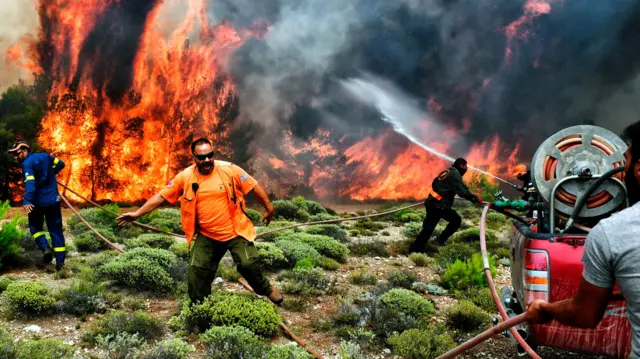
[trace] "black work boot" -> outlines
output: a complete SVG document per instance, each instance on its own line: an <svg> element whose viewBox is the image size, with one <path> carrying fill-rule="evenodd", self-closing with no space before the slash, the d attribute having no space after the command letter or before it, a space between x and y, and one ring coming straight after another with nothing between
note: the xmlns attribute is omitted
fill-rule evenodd
<svg viewBox="0 0 640 359"><path fill-rule="evenodd" d="M56 271L58 272L64 268L64 262L56 262Z"/></svg>
<svg viewBox="0 0 640 359"><path fill-rule="evenodd" d="M43 261L45 265L48 264L50 264L53 260L53 252L51 248L50 247L46 247L43 251Z"/></svg>

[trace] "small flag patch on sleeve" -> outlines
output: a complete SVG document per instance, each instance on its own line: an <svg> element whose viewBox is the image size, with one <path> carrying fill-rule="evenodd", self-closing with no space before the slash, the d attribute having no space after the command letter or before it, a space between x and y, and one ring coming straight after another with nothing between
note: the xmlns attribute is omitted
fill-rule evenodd
<svg viewBox="0 0 640 359"><path fill-rule="evenodd" d="M243 175L241 177L241 182L245 182L248 178L249 177L247 173L243 173Z"/></svg>

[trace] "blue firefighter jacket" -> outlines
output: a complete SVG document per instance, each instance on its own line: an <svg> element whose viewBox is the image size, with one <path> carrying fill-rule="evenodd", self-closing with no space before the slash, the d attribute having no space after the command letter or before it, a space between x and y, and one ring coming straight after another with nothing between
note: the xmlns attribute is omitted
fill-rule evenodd
<svg viewBox="0 0 640 359"><path fill-rule="evenodd" d="M56 174L62 170L65 166L64 162L46 153L30 153L27 157L21 164L23 172L25 184L25 189L23 205L31 204L37 207L47 207L59 202L59 194L57 185Z"/></svg>

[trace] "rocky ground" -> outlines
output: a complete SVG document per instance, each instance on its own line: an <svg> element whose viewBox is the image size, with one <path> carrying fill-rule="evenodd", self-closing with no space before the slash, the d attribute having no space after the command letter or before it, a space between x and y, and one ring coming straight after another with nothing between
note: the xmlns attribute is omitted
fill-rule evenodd
<svg viewBox="0 0 640 359"><path fill-rule="evenodd" d="M339 291L334 295L322 295L307 299L304 311L290 311L279 307L280 314L284 322L296 334L320 353L324 358L338 358L341 340L329 331L319 331L314 328L313 321L330 318L336 314L340 298L355 298L367 291L371 287L351 285L348 279L350 274L365 269L376 276L379 281L385 281L389 273L401 269L407 269L414 273L419 281L426 283L438 283L439 275L432 266L418 267L403 254L384 258L373 256L352 256L336 271L327 271L330 278L336 280ZM61 339L64 343L77 348L76 353L97 353L95 349L85 348L82 337L89 324L102 314L95 314L84 317L65 315L25 319L1 320L0 322L8 326L16 340L36 337ZM127 308L127 302L136 301L141 302L148 313L166 322L180 310L180 304L176 299L159 297L135 291L112 288L114 295L119 297L120 306ZM498 336L478 346L460 358L515 358L517 355L513 341L505 336ZM70 279L58 277L50 268L10 269L2 274L11 274L22 280L32 281L41 280L52 288L61 288L67 286ZM404 240L401 227L388 225L384 236L378 234L351 238L352 242L382 241L391 244ZM444 322L443 312L457 300L449 295L427 295L436 305L436 315L432 318L433 322ZM542 358L596 358L588 355L571 353L540 347L538 351ZM508 263L499 264L496 282L498 288L510 285L510 275ZM368 358L376 359L389 358L401 358L392 354L389 348L381 347L368 354ZM220 278L215 282L227 291L246 292L244 288L237 283L225 281ZM196 346L197 351L189 357L204 358L203 349L194 335L187 340ZM87 255L75 252L70 254L67 265L73 269L73 262ZM290 342L285 336L280 335L274 341L280 343ZM277 283L277 274L270 274L271 279ZM172 337L172 333L167 331L166 338ZM65 218L70 213L65 210Z"/></svg>

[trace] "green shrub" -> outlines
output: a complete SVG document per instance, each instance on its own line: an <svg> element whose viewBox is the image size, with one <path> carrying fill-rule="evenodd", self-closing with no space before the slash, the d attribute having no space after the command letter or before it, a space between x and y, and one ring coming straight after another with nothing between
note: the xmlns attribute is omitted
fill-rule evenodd
<svg viewBox="0 0 640 359"><path fill-rule="evenodd" d="M350 283L357 285L373 285L377 284L377 279L375 275L369 273L367 269L363 269L356 272L351 273L348 278Z"/></svg>
<svg viewBox="0 0 640 359"><path fill-rule="evenodd" d="M163 234L155 233L148 234L143 234L135 238L128 239L123 242L129 248L136 248L140 247L147 248L154 248L169 249L172 245L176 243L175 239L171 236Z"/></svg>
<svg viewBox="0 0 640 359"><path fill-rule="evenodd" d="M445 246L439 248L438 252L435 256L436 262L439 266L445 267L449 264L453 264L456 260L465 261L471 258L473 254L479 252L475 249L466 244L462 243L450 243Z"/></svg>
<svg viewBox="0 0 640 359"><path fill-rule="evenodd" d="M110 311L103 317L91 323L83 338L87 342L95 345L97 337L115 336L119 333L137 334L140 338L152 339L156 338L163 334L164 330L162 322L158 319L151 317L146 312L140 311L129 314L118 311Z"/></svg>
<svg viewBox="0 0 640 359"><path fill-rule="evenodd" d="M450 238L452 242L457 243L463 243L478 242L480 237L480 232L479 228L471 228L456 232L451 238ZM491 232L487 231L486 234L486 243L492 242L496 242L497 238Z"/></svg>
<svg viewBox="0 0 640 359"><path fill-rule="evenodd" d="M294 269L299 269L303 268L308 269L316 267L316 263L309 258L305 258L299 261L298 261L294 267Z"/></svg>
<svg viewBox="0 0 640 359"><path fill-rule="evenodd" d="M216 291L201 303L191 305L186 302L180 314L171 320L172 329L182 329L192 332L197 328L204 331L213 326L243 326L259 336L272 337L279 329L280 318L274 306L249 294L238 294L221 291Z"/></svg>
<svg viewBox="0 0 640 359"><path fill-rule="evenodd" d="M308 305L308 301L304 298L285 298L281 304L281 307L287 310L294 312L303 312L307 309Z"/></svg>
<svg viewBox="0 0 640 359"><path fill-rule="evenodd" d="M86 263L89 268L96 268L100 267L109 262L117 257L120 253L114 250L110 250L106 251L101 252L86 258Z"/></svg>
<svg viewBox="0 0 640 359"><path fill-rule="evenodd" d="M334 317L333 320L336 325L347 326L353 326L357 325L360 321L361 315L360 310L354 305L350 303L345 302L341 302L338 312Z"/></svg>
<svg viewBox="0 0 640 359"><path fill-rule="evenodd" d="M352 255L363 256L370 256L389 257L390 255L388 251L384 242L377 241L375 242L367 242L353 243L348 246L349 251Z"/></svg>
<svg viewBox="0 0 640 359"><path fill-rule="evenodd" d="M319 235L314 235L306 233L297 233L292 235L280 237L280 240L285 240L295 241L307 244L314 248L320 254L336 260L343 263L347 260L349 253L349 249L344 245L330 237Z"/></svg>
<svg viewBox="0 0 640 359"><path fill-rule="evenodd" d="M320 253L310 245L305 243L300 242L291 240L279 240L274 244L283 251L284 255L287 259L289 265L294 266L296 262L302 259L309 258L316 263L320 256Z"/></svg>
<svg viewBox="0 0 640 359"><path fill-rule="evenodd" d="M16 345L13 340L13 336L4 325L0 327L0 358L7 359L17 359L17 350Z"/></svg>
<svg viewBox="0 0 640 359"><path fill-rule="evenodd" d="M353 237L357 237L361 235L361 232L360 231L355 229L352 229L348 231L349 235L349 236Z"/></svg>
<svg viewBox="0 0 640 359"><path fill-rule="evenodd" d="M422 230L423 223L421 222L410 222L404 224L402 232L403 236L410 239L414 239L419 235Z"/></svg>
<svg viewBox="0 0 640 359"><path fill-rule="evenodd" d="M449 308L447 312L447 323L449 327L467 332L474 331L486 325L490 321L490 316L470 301L463 300Z"/></svg>
<svg viewBox="0 0 640 359"><path fill-rule="evenodd" d="M36 315L52 314L55 308L56 300L49 293L49 289L40 282L34 282L18 281L10 284L4 293L5 296L8 300L9 307L13 313L22 314L29 316Z"/></svg>
<svg viewBox="0 0 640 359"><path fill-rule="evenodd" d="M505 259L510 259L510 250L507 248L502 248L502 247L494 250L495 254L496 257L500 259L507 258Z"/></svg>
<svg viewBox="0 0 640 359"><path fill-rule="evenodd" d="M220 263L220 264L216 273L216 277L220 277L229 282L237 282L241 276L237 269L236 265L234 265L228 266L228 265L224 263Z"/></svg>
<svg viewBox="0 0 640 359"><path fill-rule="evenodd" d="M335 285L335 282L333 282L327 278L323 270L319 268L295 268L291 271L286 271L280 275L279 279L284 281L282 288L283 292L290 294L309 295L319 295L331 291Z"/></svg>
<svg viewBox="0 0 640 359"><path fill-rule="evenodd" d="M258 252L258 256L255 263L265 270L277 270L286 268L290 267L288 261L282 249L281 249L272 243L258 242L256 246Z"/></svg>
<svg viewBox="0 0 640 359"><path fill-rule="evenodd" d="M495 212L491 212L487 214L486 221L488 227L495 230L499 230L503 228L505 226L509 224L508 217L507 217L503 214Z"/></svg>
<svg viewBox="0 0 640 359"><path fill-rule="evenodd" d="M91 230L86 230L74 238L73 241L79 252L98 252L108 248L108 245L101 239ZM100 228L96 228L97 232L110 241L116 243L120 242L120 239L114 233L111 229Z"/></svg>
<svg viewBox="0 0 640 359"><path fill-rule="evenodd" d="M149 248L137 248L120 255L98 269L98 273L103 277L111 280L120 285L140 289L144 289L161 293L166 293L171 291L174 287L174 281L171 277L168 271L176 264L177 260L176 256L172 253L166 250Z"/></svg>
<svg viewBox="0 0 640 359"><path fill-rule="evenodd" d="M389 274L388 279L390 284L395 287L399 287L407 289L411 289L412 284L417 281L417 277L412 272L405 270L401 271L393 271Z"/></svg>
<svg viewBox="0 0 640 359"><path fill-rule="evenodd" d="M53 339L41 339L37 340L30 340L21 342L17 351L17 358L22 359L71 359L75 351L73 347L64 344L62 341Z"/></svg>
<svg viewBox="0 0 640 359"><path fill-rule="evenodd" d="M261 339L245 328L236 326L215 326L208 330L200 337L207 347L207 359L231 359L260 358L264 355L265 349L265 344Z"/></svg>
<svg viewBox="0 0 640 359"><path fill-rule="evenodd" d="M485 275L483 262L481 254L475 253L472 258L464 262L458 260L452 264L447 265L447 267L442 277L442 281L444 288L464 290L474 286L488 286ZM495 260L493 257L489 257L490 267L492 276L495 277L496 272L495 265Z"/></svg>
<svg viewBox="0 0 640 359"><path fill-rule="evenodd" d="M317 262L318 266L326 270L331 271L335 271L339 269L340 267L340 263L330 258L328 258L323 256L319 258Z"/></svg>
<svg viewBox="0 0 640 359"><path fill-rule="evenodd" d="M495 313L497 310L496 306L489 288L483 288L473 287L463 291L459 291L455 292L455 297L460 300L468 300L480 308L490 313Z"/></svg>
<svg viewBox="0 0 640 359"><path fill-rule="evenodd" d="M491 202L495 200L495 193L499 190L499 185L497 181L493 181L486 175L481 175L474 173L466 182L469 189L472 193L476 193L480 195L484 201Z"/></svg>
<svg viewBox="0 0 640 359"><path fill-rule="evenodd" d="M366 359L359 345L353 342L349 342L342 340L341 342L340 349L338 359Z"/></svg>
<svg viewBox="0 0 640 359"><path fill-rule="evenodd" d="M282 345L272 346L269 350L266 355L266 359L312 359L315 357L304 350L304 349L294 344L288 344L286 345Z"/></svg>
<svg viewBox="0 0 640 359"><path fill-rule="evenodd" d="M375 333L369 330L362 327L345 327L339 332L339 336L343 339L348 340L353 343L358 344L359 347L369 347L373 344L376 337Z"/></svg>
<svg viewBox="0 0 640 359"><path fill-rule="evenodd" d="M92 207L80 210L79 213L87 222L97 229L107 229L112 230L116 227L115 216L101 209ZM81 222L79 218L74 214L67 221L70 231L73 235L77 236L87 231L88 229L85 224ZM112 205L105 207L115 211L116 213L120 213L119 207Z"/></svg>
<svg viewBox="0 0 640 359"><path fill-rule="evenodd" d="M26 232L22 227L25 221L25 217L20 215L14 215L12 219L4 223L0 223L0 269L2 266L4 258L10 257L16 255L22 250L21 241L25 236ZM9 201L0 202L0 219L4 219L10 207Z"/></svg>
<svg viewBox="0 0 640 359"><path fill-rule="evenodd" d="M179 209L175 208L164 208L157 210L153 211L139 218L138 222L150 225L159 229L170 232L179 234L183 234L181 219L181 214Z"/></svg>
<svg viewBox="0 0 640 359"><path fill-rule="evenodd" d="M247 216L251 221L254 225L258 225L263 216L259 211L252 209L246 209L245 212Z"/></svg>
<svg viewBox="0 0 640 359"><path fill-rule="evenodd" d="M278 219L279 218L290 220L298 220L298 213L299 207L290 200L277 200L272 202L274 209L274 217Z"/></svg>
<svg viewBox="0 0 640 359"><path fill-rule="evenodd" d="M357 222L353 224L353 229L366 230L376 232L382 230L386 228L386 225L382 223L373 221L369 218L364 218L366 219L361 219L357 220Z"/></svg>
<svg viewBox="0 0 640 359"><path fill-rule="evenodd" d="M286 221L281 220L277 220L272 222L267 226L256 227L257 235L265 232L270 232L274 230L293 225L293 223ZM285 235L289 235L293 233L299 232L299 228L292 228L294 229L282 230L265 235L261 235L258 237L266 241L275 241L281 236Z"/></svg>
<svg viewBox="0 0 640 359"><path fill-rule="evenodd" d="M391 310L396 313L404 314L419 319L424 319L434 314L435 310L434 305L423 296L412 291L401 288L397 288L391 290L380 297L380 303L383 307Z"/></svg>
<svg viewBox="0 0 640 359"><path fill-rule="evenodd" d="M190 353L196 349L192 346L178 339L171 339L162 342L153 347L149 350L140 356L139 359L187 359Z"/></svg>
<svg viewBox="0 0 640 359"><path fill-rule="evenodd" d="M13 276L7 275L3 275L1 276L0 277L0 294L4 292L10 284L14 282L15 280Z"/></svg>
<svg viewBox="0 0 640 359"><path fill-rule="evenodd" d="M95 278L90 270L85 270L72 279L68 288L61 291L59 296L63 303L63 310L67 313L82 316L92 313L105 311L106 307L106 301L104 297L104 284Z"/></svg>
<svg viewBox="0 0 640 359"><path fill-rule="evenodd" d="M321 213L319 214L311 215L310 220L311 222L326 221L339 219L342 217L334 215L333 215L326 213Z"/></svg>
<svg viewBox="0 0 640 359"><path fill-rule="evenodd" d="M423 221L425 216L417 213L409 212L411 213L405 213L399 216L399 221L403 223L416 222L421 222Z"/></svg>
<svg viewBox="0 0 640 359"><path fill-rule="evenodd" d="M128 359L137 358L142 349L146 348L146 344L143 338L142 338L137 334L131 334L124 332L121 333L105 335L100 335L95 338L95 342L98 347L106 352L106 356L110 359Z"/></svg>
<svg viewBox="0 0 640 359"><path fill-rule="evenodd" d="M347 231L338 225L334 224L326 224L322 225L315 225L307 227L304 231L309 234L328 236L343 243L348 241L348 235Z"/></svg>
<svg viewBox="0 0 640 359"><path fill-rule="evenodd" d="M186 242L177 242L173 244L167 249L175 255L180 259L187 260L189 259L190 255L188 251L188 246Z"/></svg>
<svg viewBox="0 0 640 359"><path fill-rule="evenodd" d="M405 358L414 359L433 359L441 355L454 348L456 345L452 338L445 333L439 332L433 329L410 329L400 334L396 333L387 341L392 347L395 353Z"/></svg>
<svg viewBox="0 0 640 359"><path fill-rule="evenodd" d="M409 258L416 266L423 267L434 262L432 258L431 258L425 254L421 253L411 253L409 257Z"/></svg>

